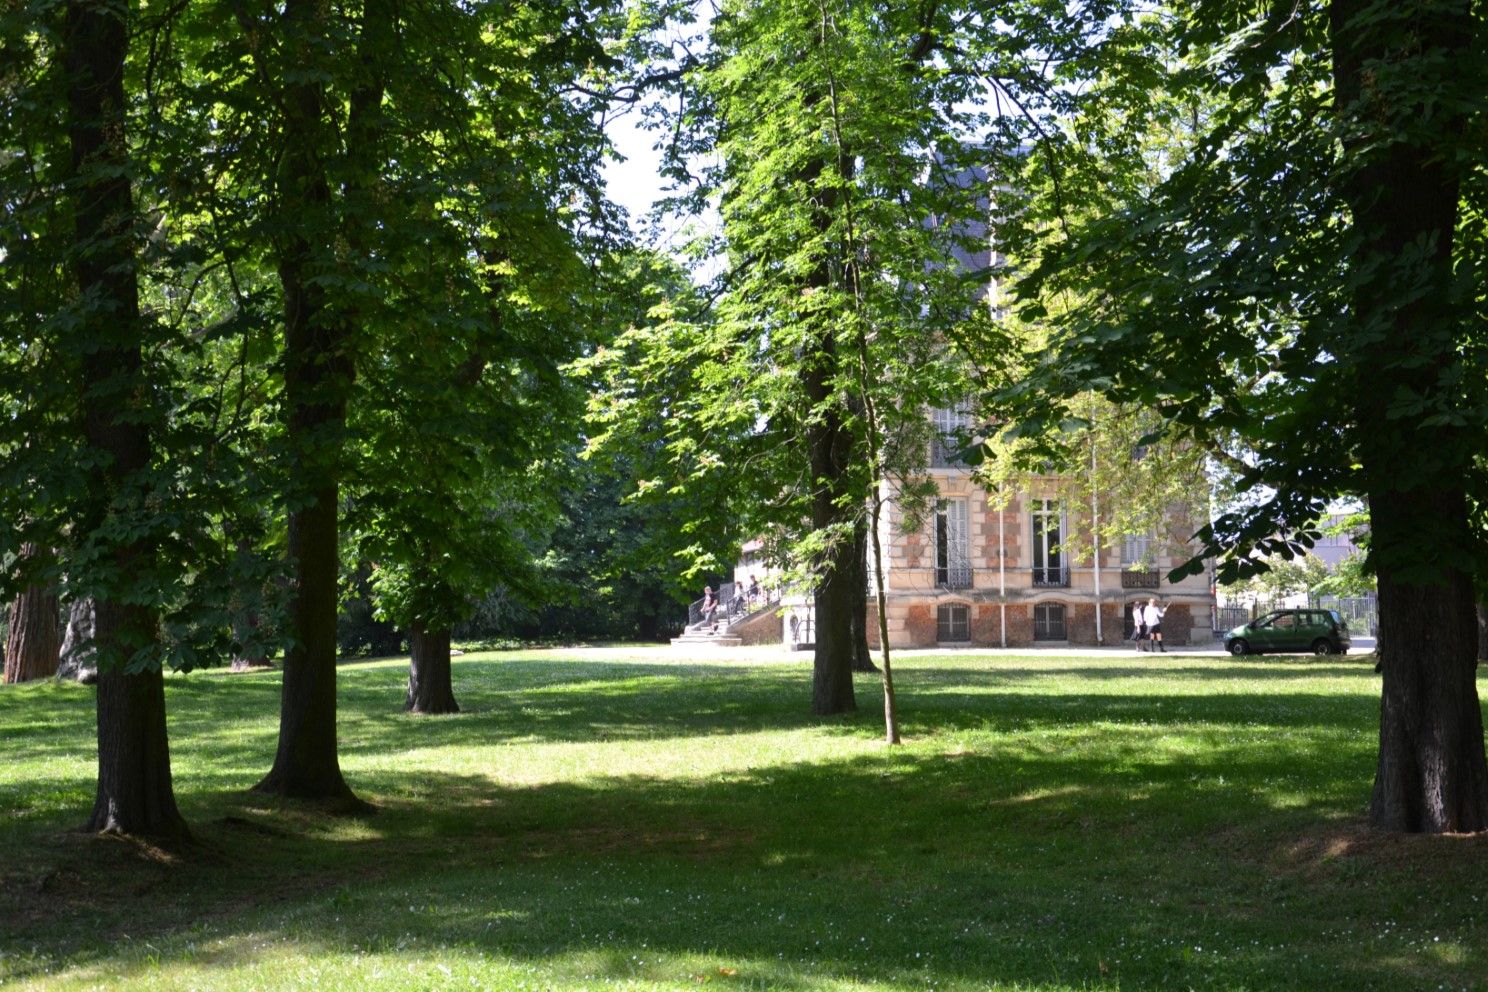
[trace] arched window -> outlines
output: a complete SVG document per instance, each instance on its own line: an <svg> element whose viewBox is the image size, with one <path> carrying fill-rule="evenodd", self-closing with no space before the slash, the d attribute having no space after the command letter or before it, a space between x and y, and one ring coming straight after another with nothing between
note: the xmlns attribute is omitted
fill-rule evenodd
<svg viewBox="0 0 1488 992"><path fill-rule="evenodd" d="M1034 640L1067 641L1067 632L1065 606L1061 603L1037 603L1034 608Z"/></svg>
<svg viewBox="0 0 1488 992"><path fill-rule="evenodd" d="M942 642L965 642L970 640L969 621L969 607L965 604L951 603L939 605L937 609L937 641Z"/></svg>

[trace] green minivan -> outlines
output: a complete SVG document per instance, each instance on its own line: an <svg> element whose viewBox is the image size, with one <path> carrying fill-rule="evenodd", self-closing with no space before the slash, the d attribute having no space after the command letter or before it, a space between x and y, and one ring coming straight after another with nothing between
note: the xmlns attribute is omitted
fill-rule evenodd
<svg viewBox="0 0 1488 992"><path fill-rule="evenodd" d="M1276 610L1226 633L1224 640L1226 651L1238 657L1250 653L1308 651L1320 655L1347 653L1351 643L1347 622L1336 611L1314 608Z"/></svg>

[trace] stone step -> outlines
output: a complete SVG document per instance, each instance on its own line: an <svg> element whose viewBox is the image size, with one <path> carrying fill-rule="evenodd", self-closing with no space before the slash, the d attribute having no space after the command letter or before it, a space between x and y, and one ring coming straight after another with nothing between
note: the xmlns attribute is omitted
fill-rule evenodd
<svg viewBox="0 0 1488 992"><path fill-rule="evenodd" d="M731 637L725 634L715 635L701 634L703 635L685 634L671 640L671 645L693 647L699 646L718 647L737 647L742 646L742 639L737 637Z"/></svg>

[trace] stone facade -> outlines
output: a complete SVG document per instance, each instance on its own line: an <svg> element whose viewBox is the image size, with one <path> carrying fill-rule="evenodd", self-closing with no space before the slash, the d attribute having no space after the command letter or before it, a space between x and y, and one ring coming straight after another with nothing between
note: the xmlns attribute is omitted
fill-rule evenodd
<svg viewBox="0 0 1488 992"><path fill-rule="evenodd" d="M892 499L879 537L885 550L885 580L890 644L897 647L934 647L941 643L1020 647L1063 644L1119 646L1125 641L1129 611L1136 601L1155 597L1166 607L1165 640L1176 645L1211 636L1207 625L1213 601L1207 577L1201 575L1170 584L1164 574L1187 558L1185 553L1155 555L1147 572L1135 572L1123 562L1120 541L1077 559L1062 551L1051 555L1047 521L1055 519L1061 535L1085 532L1088 548L1089 518L1074 508L1064 508L1038 490L1016 496L1000 507L973 483L965 469L930 470L942 492L941 516L908 533ZM869 642L877 647L877 620L870 620ZM1181 532L1187 525L1179 521L1173 528Z"/></svg>
<svg viewBox="0 0 1488 992"><path fill-rule="evenodd" d="M729 635L739 639L742 645L748 646L781 644L784 634L784 617L777 611L761 612L734 623L730 626Z"/></svg>

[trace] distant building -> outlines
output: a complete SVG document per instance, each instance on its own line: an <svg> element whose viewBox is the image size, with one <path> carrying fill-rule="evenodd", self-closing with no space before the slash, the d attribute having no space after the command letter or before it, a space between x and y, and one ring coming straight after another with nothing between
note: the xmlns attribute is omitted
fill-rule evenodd
<svg viewBox="0 0 1488 992"><path fill-rule="evenodd" d="M1091 506L1065 506L1057 497L1053 479L1035 479L1001 508L972 479L969 468L955 459L960 446L951 439L970 429L968 410L942 409L926 411L935 429L926 468L941 496L921 528L905 533L902 509L890 500L882 524L889 640L894 647L1114 645L1130 636L1132 605L1155 596L1166 609L1163 633L1168 644L1211 641L1215 601L1209 577L1201 574L1172 585L1163 577L1170 569L1188 560L1199 548L1184 541L1200 526L1175 507L1166 541L1097 531L1098 554L1073 557L1065 546L1076 527L1088 537L1094 519ZM975 294L998 308L997 273L1005 263L992 244L990 203L979 217L950 219L981 251L956 251L956 262L970 272L985 272ZM809 597L786 597L785 643L809 643L812 629ZM986 171L973 168L962 171L950 181L987 186ZM877 647L879 634L870 582L869 643Z"/></svg>
<svg viewBox="0 0 1488 992"><path fill-rule="evenodd" d="M1312 549L1312 553L1322 560L1333 570L1350 554L1363 550L1353 541L1357 534L1344 533L1335 535L1326 534L1318 540ZM1333 514L1321 524L1321 529L1328 530L1339 525L1346 517L1341 514Z"/></svg>

